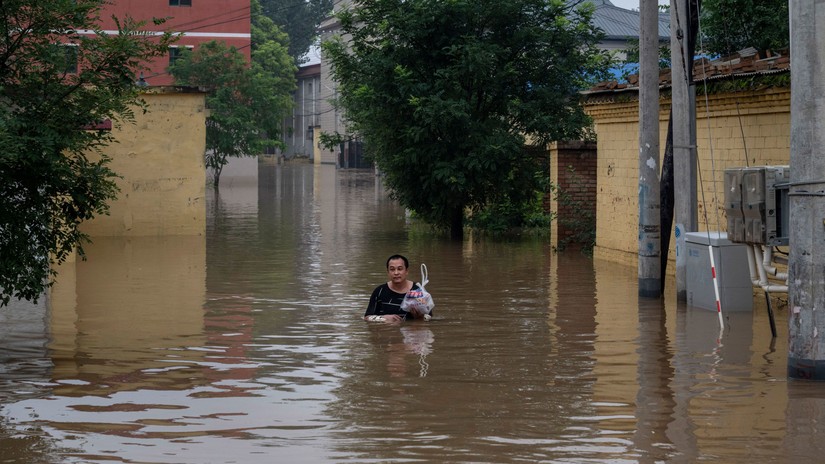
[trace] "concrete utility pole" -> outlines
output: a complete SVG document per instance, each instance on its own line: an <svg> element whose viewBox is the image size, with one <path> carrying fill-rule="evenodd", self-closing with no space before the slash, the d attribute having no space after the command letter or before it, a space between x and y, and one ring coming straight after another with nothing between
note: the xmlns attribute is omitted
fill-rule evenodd
<svg viewBox="0 0 825 464"><path fill-rule="evenodd" d="M825 84L821 78L825 73L825 0L808 0L789 2L791 38L791 146L790 161L791 179L789 193L790 234L789 273L789 332L788 377L818 380L825 380L825 96Z"/></svg>
<svg viewBox="0 0 825 464"><path fill-rule="evenodd" d="M674 204L676 227L676 280L677 300L687 301L686 252L684 241L684 233L698 231L697 197L697 176L695 114L695 89L692 85L692 69L693 57L689 45L691 32L689 8L690 0L671 0L670 16L671 20L671 51L673 154L674 178Z"/></svg>
<svg viewBox="0 0 825 464"><path fill-rule="evenodd" d="M661 297L660 255L661 251L660 234L660 198L659 175L660 168L659 153L658 30L658 0L640 0L640 30L639 111L639 183L638 200L639 214L638 257L638 292L641 297Z"/></svg>

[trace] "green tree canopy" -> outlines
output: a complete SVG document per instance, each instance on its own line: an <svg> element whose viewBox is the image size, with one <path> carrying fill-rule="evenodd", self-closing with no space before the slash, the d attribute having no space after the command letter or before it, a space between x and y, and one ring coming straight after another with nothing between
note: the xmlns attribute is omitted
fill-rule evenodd
<svg viewBox="0 0 825 464"><path fill-rule="evenodd" d="M532 199L539 181L537 161L523 152L526 136L537 143L578 138L590 123L578 102L578 92L596 79L604 79L609 57L595 47L602 35L591 23L593 7L588 3L574 9L561 0L362 0L352 9L339 13L344 39L323 43L339 85L340 102L346 113L350 131L360 135L381 171L391 192L400 203L434 225L449 228L454 239L462 236L465 209L478 210L490 204L519 203Z"/></svg>
<svg viewBox="0 0 825 464"><path fill-rule="evenodd" d="M711 54L728 55L749 47L761 50L788 48L790 40L788 0L701 0L701 19L702 51Z"/></svg>
<svg viewBox="0 0 825 464"><path fill-rule="evenodd" d="M56 274L53 265L64 261L76 248L82 256L82 245L89 239L77 228L82 222L107 211L107 202L116 196L115 173L108 168L109 158L99 149L113 141L109 131L84 130L106 119L118 124L131 120L134 108L141 104L134 72L143 62L167 52L172 36L153 37L140 32L141 24L126 18L118 23L118 33L109 35L98 28L102 0L18 0L2 2L0 9L0 26L3 30L0 52L0 158L0 306L8 304L11 298L37 300Z"/></svg>
<svg viewBox="0 0 825 464"><path fill-rule="evenodd" d="M298 62L307 52L312 44L316 41L318 35L316 30L321 21L332 12L333 0L260 0L263 10L263 14L269 18L289 36L289 54Z"/></svg>
<svg viewBox="0 0 825 464"><path fill-rule="evenodd" d="M292 103L290 92L294 89L296 67L293 59L287 54L287 36L265 16L261 15L259 5L253 0L253 11L251 63L247 63L245 56L238 50L222 42L214 41L202 44L197 49L184 51L169 69L178 84L205 87L211 92L206 101L210 114L207 119L206 148L206 165L214 171L213 184L218 187L222 169L231 157L258 156L265 146L278 144L281 122L291 107Z"/></svg>

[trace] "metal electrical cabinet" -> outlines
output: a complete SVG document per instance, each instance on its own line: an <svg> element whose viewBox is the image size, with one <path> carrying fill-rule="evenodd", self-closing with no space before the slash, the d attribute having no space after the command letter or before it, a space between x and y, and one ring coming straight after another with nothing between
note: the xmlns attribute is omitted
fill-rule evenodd
<svg viewBox="0 0 825 464"><path fill-rule="evenodd" d="M725 170L724 179L728 237L731 242L771 245L769 246L787 245L789 232L788 195L790 176L789 166L760 166L758 167L732 168Z"/></svg>
<svg viewBox="0 0 825 464"><path fill-rule="evenodd" d="M687 258L686 267L686 279L687 301L689 305L701 308L716 310L716 298L712 275L708 245L710 244L713 253L722 311L753 311L753 285L751 281L747 253L747 245L728 240L725 232L690 232L685 234Z"/></svg>
<svg viewBox="0 0 825 464"><path fill-rule="evenodd" d="M785 246L789 244L790 223L789 206L790 170L788 166L775 166L766 168L766 188L766 244L773 246Z"/></svg>

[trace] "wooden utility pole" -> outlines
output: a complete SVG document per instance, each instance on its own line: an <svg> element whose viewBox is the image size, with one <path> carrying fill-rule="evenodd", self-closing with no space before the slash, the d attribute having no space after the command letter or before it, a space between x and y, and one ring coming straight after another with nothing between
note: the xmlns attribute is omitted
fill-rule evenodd
<svg viewBox="0 0 825 464"><path fill-rule="evenodd" d="M825 380L825 98L825 84L821 78L825 73L825 0L810 1L793 1L789 3L791 38L791 135L789 209L790 220L788 285L789 329L788 375L793 378Z"/></svg>
<svg viewBox="0 0 825 464"><path fill-rule="evenodd" d="M639 106L639 185L638 196L639 218L638 249L638 291L640 297L661 297L660 257L661 249L660 236L659 137L659 106L658 29L658 0L640 0L640 35Z"/></svg>
<svg viewBox="0 0 825 464"><path fill-rule="evenodd" d="M691 29L689 5L693 6L689 0L671 0L670 16L671 22L671 61L673 148L674 178L674 199L676 242L676 280L677 300L687 301L686 250L684 239L684 233L698 231L697 199L697 175L695 118L695 89L692 85L692 76L693 52L690 47Z"/></svg>

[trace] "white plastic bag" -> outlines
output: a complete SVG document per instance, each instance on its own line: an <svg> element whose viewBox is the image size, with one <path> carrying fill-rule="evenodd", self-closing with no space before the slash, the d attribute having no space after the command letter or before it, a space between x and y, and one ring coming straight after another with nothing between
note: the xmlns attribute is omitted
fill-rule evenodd
<svg viewBox="0 0 825 464"><path fill-rule="evenodd" d="M401 305L401 309L409 313L413 309L428 317L435 305L432 297L430 293L426 291L425 286L428 282L428 275L426 265L422 263L421 268L421 281L418 287L410 290L406 295Z"/></svg>

